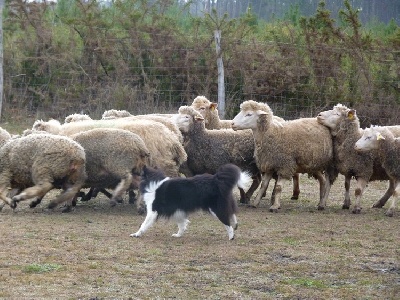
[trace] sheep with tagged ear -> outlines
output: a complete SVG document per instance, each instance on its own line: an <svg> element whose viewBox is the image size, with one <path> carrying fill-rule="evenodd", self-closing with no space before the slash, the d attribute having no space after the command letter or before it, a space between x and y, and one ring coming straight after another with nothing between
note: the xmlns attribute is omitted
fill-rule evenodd
<svg viewBox="0 0 400 300"><path fill-rule="evenodd" d="M240 189L241 203L247 203L258 186L260 178L260 174L254 159L254 144L252 135L245 132L236 132L231 129L217 130L209 130L205 129L204 119L201 114L191 107L187 106L183 106L179 108L179 114L176 116L175 121L182 132L185 139L184 147L187 154L187 167L192 175L207 173L214 174L220 166L228 163L232 163L253 175L253 184L245 194L244 189Z"/></svg>
<svg viewBox="0 0 400 300"><path fill-rule="evenodd" d="M280 207L280 198L283 180L290 179L295 173L308 173L318 179L320 186L320 200L318 206L319 210L324 209L326 205L326 200L329 194L330 187L337 175L333 167L333 154L332 139L329 130L324 126L318 123L316 118L303 118L278 124L273 121L273 112L267 104L249 100L242 103L240 107L240 111L232 121L232 126L233 130L251 129L253 133L255 145L255 156L257 165L263 175L260 190L253 203L254 207L258 205L272 177L277 174L277 181L275 191L275 201L270 208L270 211L277 212Z"/></svg>
<svg viewBox="0 0 400 300"><path fill-rule="evenodd" d="M74 113L76 114L72 114L66 117L64 123L68 123L80 121L87 120L92 120L92 119L89 115L85 114L80 114Z"/></svg>
<svg viewBox="0 0 400 300"><path fill-rule="evenodd" d="M217 103L212 102L208 100L205 96L197 96L192 102L191 106L203 116L205 120L205 125L206 129L221 129L232 128L232 120L220 120L217 108ZM293 177L293 193L291 199L296 201L299 197L300 192L299 181L299 174L295 174ZM273 120L278 124L286 121L284 119L277 116L273 116ZM242 131L252 136L252 133L250 129ZM251 150L253 154L255 150ZM272 194L272 198L275 197ZM274 201L273 199L270 201Z"/></svg>
<svg viewBox="0 0 400 300"><path fill-rule="evenodd" d="M4 146L0 148L0 199L14 209L18 202L36 197L40 199L49 191L54 188L61 188L65 191L49 204L49 208L53 208L59 204L64 202L71 201L80 189L84 183L86 178L85 165L85 153L83 148L77 143L69 138L48 134L35 134L10 140ZM18 189L23 191L11 198L7 196L9 188Z"/></svg>
<svg viewBox="0 0 400 300"><path fill-rule="evenodd" d="M393 217L396 206L396 201L400 194L400 138L396 138L388 128L382 127L371 127L364 130L362 137L355 143L355 150L359 152L368 152L377 150L380 159L381 165L389 177L394 183L394 187L391 195L392 199L390 206L385 215Z"/></svg>
<svg viewBox="0 0 400 300"><path fill-rule="evenodd" d="M32 130L44 130L56 134L68 136L81 132L97 128L114 128L128 130L140 136L143 140L151 155L149 165L153 167L159 167L169 176L178 176L180 167L186 160L187 156L181 143L175 134L174 134L164 125L159 122L148 120L138 120L126 118L106 120L91 120L62 124L52 119L48 122L42 121L36 121L33 126Z"/></svg>
<svg viewBox="0 0 400 300"><path fill-rule="evenodd" d="M329 129L333 138L335 162L336 167L341 174L345 176L345 197L343 205L343 209L349 209L351 204L350 195L350 182L352 177L356 178L355 198L355 203L352 212L356 214L361 213L361 199L368 182L378 180L389 180L389 188L379 201L374 204L374 207L382 207L393 193L394 183L387 175L385 171L381 166L377 153L373 151L360 153L355 150L354 146L356 142L363 134L356 111L341 104L337 104L333 109L322 112L318 115L317 120ZM400 126L388 126L387 128L393 132L396 136L400 136Z"/></svg>

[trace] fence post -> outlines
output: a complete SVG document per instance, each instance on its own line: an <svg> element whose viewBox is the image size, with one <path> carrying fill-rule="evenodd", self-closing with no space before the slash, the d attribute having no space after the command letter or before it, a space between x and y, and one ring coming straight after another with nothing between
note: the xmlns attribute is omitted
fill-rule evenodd
<svg viewBox="0 0 400 300"><path fill-rule="evenodd" d="M5 0L0 0L0 121L1 119L3 102L3 11L5 3Z"/></svg>
<svg viewBox="0 0 400 300"><path fill-rule="evenodd" d="M217 59L218 75L218 108L219 116L221 119L225 119L225 95L224 74L224 69L223 64L221 46L220 48L221 42L221 31L219 30L215 30L214 33L215 40L216 46Z"/></svg>

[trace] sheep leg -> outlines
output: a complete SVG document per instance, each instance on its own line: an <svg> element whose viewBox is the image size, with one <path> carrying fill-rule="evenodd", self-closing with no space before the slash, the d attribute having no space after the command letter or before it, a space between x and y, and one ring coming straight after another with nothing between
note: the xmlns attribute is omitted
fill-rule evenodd
<svg viewBox="0 0 400 300"><path fill-rule="evenodd" d="M342 206L342 209L349 209L351 204L350 195L350 186L351 176L349 175L345 175L345 198L344 202Z"/></svg>
<svg viewBox="0 0 400 300"><path fill-rule="evenodd" d="M264 173L262 176L262 181L261 186L257 195L255 199L250 205L253 207L257 207L259 204L262 198L268 187L270 181L272 177L272 172L271 174L267 173Z"/></svg>
<svg viewBox="0 0 400 300"><path fill-rule="evenodd" d="M278 177L276 181L274 190L275 192L275 200L273 204L273 205L270 206L269 211L272 212L278 212L278 209L280 209L280 200L282 189L283 183L285 179L278 175Z"/></svg>
<svg viewBox="0 0 400 300"><path fill-rule="evenodd" d="M300 174L298 173L297 173L292 177L293 181L293 193L291 199L292 200L298 200L300 192L299 181Z"/></svg>
<svg viewBox="0 0 400 300"><path fill-rule="evenodd" d="M248 204L253 194L256 190L260 184L261 180L261 175L262 174L258 173L251 178L253 179L252 184L248 190L245 194L243 198L241 194L240 204L241 203Z"/></svg>
<svg viewBox="0 0 400 300"><path fill-rule="evenodd" d="M2 203L0 205L0 211L1 211L5 204L10 205L12 202L11 198L7 197L8 192L7 185L8 184L3 184L5 185L1 185L0 190L0 200L2 200Z"/></svg>
<svg viewBox="0 0 400 300"><path fill-rule="evenodd" d="M44 197L37 197L36 199L32 201L29 205L30 208L34 208L39 204L40 204L43 198Z"/></svg>
<svg viewBox="0 0 400 300"><path fill-rule="evenodd" d="M396 182L395 185L396 187L393 193L392 200L391 198L391 203L389 208L385 214L387 215L385 216L393 217L396 206L397 199L400 193L400 182Z"/></svg>
<svg viewBox="0 0 400 300"><path fill-rule="evenodd" d="M363 192L364 191L366 187L368 182L363 178L357 178L357 183L355 191L355 205L351 213L358 214L361 212L361 199Z"/></svg>
<svg viewBox="0 0 400 300"><path fill-rule="evenodd" d="M395 191L394 186L395 188L395 184L394 180L390 179L389 182L389 186L387 190L383 196L382 196L380 200L375 203L372 207L375 208L381 208L385 205L387 201L394 192Z"/></svg>
<svg viewBox="0 0 400 300"><path fill-rule="evenodd" d="M58 205L67 201L71 201L79 192L83 184L83 182L79 182L74 185L69 187L65 190L55 199L50 202L48 206L48 209L52 209L56 207Z"/></svg>
<svg viewBox="0 0 400 300"><path fill-rule="evenodd" d="M14 208L16 207L16 203L24 200L29 199L34 197L43 198L45 194L53 188L53 186L51 182L41 182L32 187L30 187L24 190L19 194L13 197L12 200L11 207Z"/></svg>
<svg viewBox="0 0 400 300"><path fill-rule="evenodd" d="M321 179L318 179L320 184L320 201L318 205L318 210L324 210L326 206L327 199L328 199L331 186L331 184L328 172L327 172L324 174L318 172L317 178L321 177Z"/></svg>
<svg viewBox="0 0 400 300"><path fill-rule="evenodd" d="M110 202L111 206L115 206L117 204L117 200L116 199L122 198L122 194L128 190L131 185L133 177L132 176L130 173L127 173L114 190Z"/></svg>

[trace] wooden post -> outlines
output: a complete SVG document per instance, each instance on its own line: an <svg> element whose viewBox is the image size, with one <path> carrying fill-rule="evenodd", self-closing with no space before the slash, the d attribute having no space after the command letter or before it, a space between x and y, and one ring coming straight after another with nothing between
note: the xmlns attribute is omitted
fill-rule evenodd
<svg viewBox="0 0 400 300"><path fill-rule="evenodd" d="M0 122L1 120L2 111L3 101L3 11L5 3L5 0L0 0Z"/></svg>
<svg viewBox="0 0 400 300"><path fill-rule="evenodd" d="M214 33L215 40L216 46L217 59L218 75L218 111L220 119L225 119L225 94L224 75L224 69L223 64L221 46L220 48L221 42L221 31L219 30L215 30Z"/></svg>

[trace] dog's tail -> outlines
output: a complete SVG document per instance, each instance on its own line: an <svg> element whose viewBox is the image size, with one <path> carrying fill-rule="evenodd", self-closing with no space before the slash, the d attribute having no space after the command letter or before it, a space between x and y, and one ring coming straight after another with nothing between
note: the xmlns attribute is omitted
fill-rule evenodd
<svg viewBox="0 0 400 300"><path fill-rule="evenodd" d="M246 172L242 172L240 168L233 164L225 164L219 168L215 175L219 189L220 189L221 193L225 194L232 191L235 186L245 189L251 181L251 176Z"/></svg>

